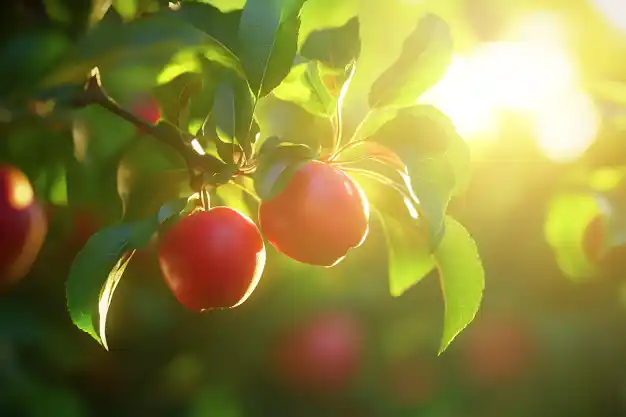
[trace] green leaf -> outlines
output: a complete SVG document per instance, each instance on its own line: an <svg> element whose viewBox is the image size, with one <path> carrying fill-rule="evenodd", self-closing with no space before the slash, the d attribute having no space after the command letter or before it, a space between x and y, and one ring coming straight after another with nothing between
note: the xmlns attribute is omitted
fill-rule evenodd
<svg viewBox="0 0 626 417"><path fill-rule="evenodd" d="M61 59L70 47L70 41L64 34L49 30L40 30L22 34L17 34L6 41L0 46L0 61L2 65L0 69L0 97L4 98L15 93L29 93L44 79L48 72L54 69L61 63Z"/></svg>
<svg viewBox="0 0 626 417"><path fill-rule="evenodd" d="M443 353L454 339L475 317L480 307L485 285L485 274L476 244L465 228L451 217L446 217L446 233L440 245L435 253L441 286L445 303L444 328L439 353Z"/></svg>
<svg viewBox="0 0 626 417"><path fill-rule="evenodd" d="M123 217L125 221L130 221L143 218L158 209L164 202L178 197L189 188L189 174L184 161L178 154L167 146L148 136L138 138L133 145L126 153L120 162L117 169L117 190L123 204Z"/></svg>
<svg viewBox="0 0 626 417"><path fill-rule="evenodd" d="M435 259L431 250L429 242L428 229L419 216L416 208L408 193L400 188L394 187L367 172L351 172L346 172L361 185L370 203L382 224L387 243L388 258L389 289L392 296L399 296L430 273L435 267Z"/></svg>
<svg viewBox="0 0 626 417"><path fill-rule="evenodd" d="M557 264L563 273L571 280L581 282L594 277L599 273L598 268L588 259L583 246L583 242L586 228L592 219L602 213L599 201L592 193L562 193L553 196L548 204L544 226L544 236L555 255Z"/></svg>
<svg viewBox="0 0 626 417"><path fill-rule="evenodd" d="M216 74L216 66L210 66L211 68L201 73L191 72L184 73L164 84L157 86L153 91L161 107L164 119L195 136L198 132L198 128L193 125L201 124L207 116L207 109L211 109L213 105L215 90L219 80Z"/></svg>
<svg viewBox="0 0 626 417"><path fill-rule="evenodd" d="M68 30L73 35L80 34L86 29L93 10L96 6L92 0L44 0L44 5L47 14L55 23L59 24Z"/></svg>
<svg viewBox="0 0 626 417"><path fill-rule="evenodd" d="M111 0L92 0L93 5L91 14L89 20L91 24L95 24L103 19L109 10L111 5Z"/></svg>
<svg viewBox="0 0 626 417"><path fill-rule="evenodd" d="M97 66L105 78L104 83L110 86L110 80L114 80L117 84L121 83L132 88L133 84L141 85L145 89L154 85L167 65L173 62L187 70L199 70L201 66L198 60L198 54L208 59L243 74L239 61L233 53L215 38L174 17L167 11L161 11L146 18L124 23L112 21L103 21L76 43L61 67L46 79L45 86L82 82L93 67Z"/></svg>
<svg viewBox="0 0 626 417"><path fill-rule="evenodd" d="M67 162L67 182L68 200L71 205L86 205L94 207L108 216L119 216L121 208L118 197L116 179L117 166L124 154L135 140L135 128L131 124L100 107L93 106L75 111L72 132L72 140L74 147L74 152Z"/></svg>
<svg viewBox="0 0 626 417"><path fill-rule="evenodd" d="M185 131L188 129L192 110L192 102L193 98L197 97L203 89L203 77L198 77L196 78L192 78L182 89L178 98L177 109L175 117L176 126Z"/></svg>
<svg viewBox="0 0 626 417"><path fill-rule="evenodd" d="M158 225L162 224L166 221L175 216L185 209L189 201L189 198L182 198L175 200L171 201L163 205L159 210L156 217Z"/></svg>
<svg viewBox="0 0 626 417"><path fill-rule="evenodd" d="M305 144L314 149L318 149L322 147L329 149L333 146L334 129L330 120L326 117L316 116L294 103L277 99L271 95L258 102L255 113L255 117L263 134L263 139L273 136L276 136L293 143L298 143ZM306 125L306 129L302 128Z"/></svg>
<svg viewBox="0 0 626 417"><path fill-rule="evenodd" d="M151 241L153 237L158 230L159 226L170 218L175 216L185 209L190 199L189 196L185 198L178 198L162 205L152 216L132 223L133 229L132 234L129 240L129 246L134 249L140 249L146 247Z"/></svg>
<svg viewBox="0 0 626 417"><path fill-rule="evenodd" d="M233 208L252 218L256 215L249 205L246 201L246 195L248 192L244 187L238 184L230 183L222 185L216 189L215 194L216 199L223 205Z"/></svg>
<svg viewBox="0 0 626 417"><path fill-rule="evenodd" d="M237 50L237 39L242 10L236 10L229 12L224 12L213 5L207 3L189 2L180 2L180 8L170 11L172 16L192 25L198 29L214 38L232 51Z"/></svg>
<svg viewBox="0 0 626 417"><path fill-rule="evenodd" d="M66 284L66 293L68 310L73 323L80 329L89 334L108 350L108 346L106 338L106 319L114 292L135 250L146 246L161 224L184 209L188 199L177 199L164 205L152 217L132 223L125 223L100 230L93 235L77 255L72 264Z"/></svg>
<svg viewBox="0 0 626 417"><path fill-rule="evenodd" d="M256 97L263 97L269 93L282 82L289 72L297 50L298 32L300 24L299 13L302 6L306 0L260 0L246 2L240 21L239 32L239 56L251 88Z"/></svg>
<svg viewBox="0 0 626 417"><path fill-rule="evenodd" d="M217 87L210 119L221 132L229 138L232 142L233 140L239 144L247 157L251 157L252 151L253 138L252 136L253 124L254 98L245 82L230 72L226 72L223 77L222 81Z"/></svg>
<svg viewBox="0 0 626 417"><path fill-rule="evenodd" d="M319 61L331 68L344 68L352 62L357 60L361 49L361 44L359 30L359 21L358 17L354 17L346 22L343 26L336 28L331 28L315 31L309 35L300 50L300 55L308 59Z"/></svg>
<svg viewBox="0 0 626 417"><path fill-rule="evenodd" d="M344 68L340 70L326 67L316 61L311 61L294 66L287 77L283 81L272 93L278 99L295 103L311 114L327 118L333 117L336 113L338 104L339 94L344 83L349 80L348 69Z"/></svg>
<svg viewBox="0 0 626 417"><path fill-rule="evenodd" d="M133 250L124 252L107 277L101 291L98 303L98 319L99 323L98 332L102 346L107 350L109 350L108 343L106 336L106 324L109 310L113 297L115 291L135 251Z"/></svg>
<svg viewBox="0 0 626 417"><path fill-rule="evenodd" d="M113 0L112 4L115 9L120 15L123 19L127 20L131 20L135 18L139 9L138 0Z"/></svg>
<svg viewBox="0 0 626 417"><path fill-rule="evenodd" d="M401 158L407 168L408 182L430 228L433 247L437 246L443 234L445 213L452 196L462 191L468 182L470 165L469 152L467 145L457 133L451 121L442 113L434 107L421 105L400 110L394 118L384 124L371 136L367 140L379 143L390 149Z"/></svg>
<svg viewBox="0 0 626 417"><path fill-rule="evenodd" d="M121 225L120 226L104 229L94 234L75 258L70 270L66 285L67 304L71 319L78 328L89 334L100 343L103 343L101 338L100 309L96 310L96 306L99 306L102 289L109 279L116 280L115 276L122 266L120 259L129 248L129 241L132 235L132 225Z"/></svg>
<svg viewBox="0 0 626 417"><path fill-rule="evenodd" d="M277 98L284 101L293 102L312 114L325 117L329 114L329 110L332 98L324 88L325 95L321 96L317 94L315 89L309 80L309 76L308 72L310 63L303 63L292 67L290 72L280 85L273 90L273 95Z"/></svg>
<svg viewBox="0 0 626 417"><path fill-rule="evenodd" d="M416 28L407 38L404 42L400 56L388 69L383 72L373 84L369 93L369 104L371 108L388 107L405 107L413 105L421 94L438 82L451 62L453 49L451 34L448 25L440 18L430 13L420 19Z"/></svg>
<svg viewBox="0 0 626 417"><path fill-rule="evenodd" d="M286 186L293 175L302 165L310 160L315 158L315 153L312 149L305 145L286 142L274 143L269 147L264 147L258 158L258 166L254 175L254 188L257 195L263 200L269 200L281 192Z"/></svg>

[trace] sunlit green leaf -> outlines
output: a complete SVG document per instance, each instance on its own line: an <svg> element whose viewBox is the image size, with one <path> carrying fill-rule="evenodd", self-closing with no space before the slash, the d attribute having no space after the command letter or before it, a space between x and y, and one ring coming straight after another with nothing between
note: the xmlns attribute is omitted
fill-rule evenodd
<svg viewBox="0 0 626 417"><path fill-rule="evenodd" d="M108 350L105 332L107 316L114 292L135 250L146 246L161 224L181 211L187 203L187 199L178 199L164 205L151 217L132 223L125 223L103 229L93 235L77 255L72 264L66 284L66 293L68 310L73 323L79 328L89 334Z"/></svg>
<svg viewBox="0 0 626 417"><path fill-rule="evenodd" d="M230 73L225 73L220 84L216 87L214 102L212 112L210 118L217 128L231 140L235 140L241 147L249 158L250 154L251 156L253 139L252 134L253 122L253 113L254 99L247 85L244 81ZM205 134L207 133L205 125Z"/></svg>
<svg viewBox="0 0 626 417"><path fill-rule="evenodd" d="M330 80L333 84L345 82L345 77L341 77L336 70L322 68L320 63L312 61L293 66L289 74L277 88L273 90L274 96L282 100L292 102L298 105L313 115L324 117L331 117L336 113L338 97L334 96L324 83L323 78ZM341 75L345 75L345 71L341 71Z"/></svg>
<svg viewBox="0 0 626 417"><path fill-rule="evenodd" d="M76 257L72 265L66 285L67 304L71 319L78 328L89 334L96 340L101 343L99 311L96 306L99 306L101 292L110 275L115 274L121 265L119 261L123 254L128 248L130 239L132 235L132 228L129 224L115 227L104 229L93 235Z"/></svg>
<svg viewBox="0 0 626 417"><path fill-rule="evenodd" d="M215 90L219 81L218 70L217 66L207 65L199 72L188 72L180 75L169 82L158 86L154 89L154 93L161 105L163 116L168 121L193 135L198 133L198 126L193 125L194 121L201 125L212 108L214 100Z"/></svg>
<svg viewBox="0 0 626 417"><path fill-rule="evenodd" d="M235 209L252 218L256 215L245 201L245 192L241 186L238 186L232 183L228 183L219 187L216 191L217 199L224 205Z"/></svg>
<svg viewBox="0 0 626 417"><path fill-rule="evenodd" d="M280 100L270 95L259 102L256 108L255 117L259 124L264 139L272 136L276 136L293 143L298 143L305 144L314 149L319 149L320 147L331 148L333 144L334 129L330 120L326 117L316 116L310 112L306 111L302 107L291 102ZM303 126L308 127L303 130Z"/></svg>
<svg viewBox="0 0 626 417"><path fill-rule="evenodd" d="M475 242L464 227L451 217L446 217L446 232L441 243L435 253L438 271L445 303L444 327L439 353L443 352L463 329L471 323L480 308L485 284L485 272Z"/></svg>
<svg viewBox="0 0 626 417"><path fill-rule="evenodd" d="M105 349L109 350L106 334L106 325L108 313L115 291L131 259L135 252L133 250L124 252L109 274L102 288L98 304L98 318L99 324L98 333L101 343Z"/></svg>
<svg viewBox="0 0 626 417"><path fill-rule="evenodd" d="M601 212L596 198L590 193L586 194L574 193L557 194L551 199L547 208L546 219L544 225L544 233L547 241L554 252L560 269L571 279L579 281L589 279L598 273L597 269L587 258L583 246L583 237L587 226L591 220Z"/></svg>
<svg viewBox="0 0 626 417"><path fill-rule="evenodd" d="M146 87L152 87L163 69L176 57L186 59L178 65L198 66L198 54L231 69L243 73L235 55L217 39L174 17L167 11L162 11L145 18L125 23L111 21L103 22L90 31L74 45L62 66L46 79L46 86L83 81L93 67L98 66L103 76L115 79L118 84L124 76L127 84L131 86L131 81Z"/></svg>
<svg viewBox="0 0 626 417"><path fill-rule="evenodd" d="M279 85L289 72L297 50L298 32L300 23L299 14L302 4L307 0L259 0L257 1L248 1L244 7L239 26L239 38L240 44L239 55L252 90L256 97L262 97L266 95Z"/></svg>
<svg viewBox="0 0 626 417"><path fill-rule="evenodd" d="M404 107L413 105L419 96L436 83L444 73L451 61L453 49L451 34L448 26L443 20L433 14L428 14L420 19L416 28L407 38L404 42L401 54L398 58L372 85L369 95L369 104L371 108L386 107Z"/></svg>
<svg viewBox="0 0 626 417"><path fill-rule="evenodd" d="M137 14L139 6L138 4L138 0L113 0L112 3L113 7L115 7L116 11L126 20L131 20L135 18Z"/></svg>
<svg viewBox="0 0 626 417"><path fill-rule="evenodd" d="M357 59L360 53L361 45L359 30L359 21L358 17L354 17L342 26L337 28L331 28L315 31L309 35L300 50L300 55L308 59L321 62L327 66L333 68L344 68L349 64Z"/></svg>
<svg viewBox="0 0 626 417"><path fill-rule="evenodd" d="M348 172L362 187L372 207L377 214L382 224L387 241L388 257L389 289L392 296L400 296L408 289L418 282L435 268L435 260L429 242L428 230L423 221L419 218L417 210L407 193L403 193L401 189L395 188L365 173L353 172Z"/></svg>
<svg viewBox="0 0 626 417"><path fill-rule="evenodd" d="M470 164L468 146L457 133L449 118L432 106L416 106L399 111L396 117L386 122L367 140L377 142L394 151L406 165L412 191L420 206L431 231L432 244L436 247L444 233L444 217L451 197L463 190L468 181Z"/></svg>

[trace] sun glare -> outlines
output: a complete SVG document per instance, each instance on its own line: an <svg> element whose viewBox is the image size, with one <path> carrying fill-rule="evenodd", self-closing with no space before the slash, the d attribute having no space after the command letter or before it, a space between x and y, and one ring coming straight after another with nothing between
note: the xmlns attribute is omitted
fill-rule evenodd
<svg viewBox="0 0 626 417"><path fill-rule="evenodd" d="M608 22L621 31L626 32L626 4L621 0L591 0L592 5Z"/></svg>
<svg viewBox="0 0 626 417"><path fill-rule="evenodd" d="M456 56L441 81L420 98L419 103L435 105L450 117L461 135L471 142L488 141L496 137L501 112L515 112L531 119L536 128L536 139L539 146L549 158L559 161L567 161L580 155L594 140L598 126L597 114L590 98L580 91L577 69L566 48L566 27L551 14L535 14L526 17L511 29L506 41L493 42L484 44L465 56Z"/></svg>
<svg viewBox="0 0 626 417"><path fill-rule="evenodd" d="M572 92L563 97L559 102L538 112L534 118L536 139L539 147L547 157L557 162L568 162L573 161L580 157L593 142L599 127L599 118L593 103L589 96L581 92Z"/></svg>

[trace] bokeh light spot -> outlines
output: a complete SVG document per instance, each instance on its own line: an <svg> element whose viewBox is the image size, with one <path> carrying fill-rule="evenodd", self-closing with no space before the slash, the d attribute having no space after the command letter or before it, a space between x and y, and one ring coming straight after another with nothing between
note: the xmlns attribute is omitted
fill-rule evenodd
<svg viewBox="0 0 626 417"><path fill-rule="evenodd" d="M12 171L8 179L8 183L13 187L9 197L11 206L15 209L18 210L24 209L32 204L34 197L34 193L33 189L25 175L16 171Z"/></svg>

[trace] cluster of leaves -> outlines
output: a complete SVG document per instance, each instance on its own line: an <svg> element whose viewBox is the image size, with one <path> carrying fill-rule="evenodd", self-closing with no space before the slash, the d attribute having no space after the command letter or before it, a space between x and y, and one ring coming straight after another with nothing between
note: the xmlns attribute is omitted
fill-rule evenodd
<svg viewBox="0 0 626 417"><path fill-rule="evenodd" d="M3 78L12 76L29 67L37 68L37 74L22 74L24 82L2 85L6 108L13 109L34 97L41 103L55 103L45 116L70 120L76 157L66 170L68 199L72 205L89 195L93 202L111 197L101 190L86 193L84 169L96 160L105 161L94 175L111 179L122 203L121 220L95 234L75 259L67 283L68 308L75 324L106 346L105 330L107 313L115 287L134 252L145 247L160 228L187 212L199 190L189 186L188 174L219 192L223 184L236 185L255 200L269 199L281 190L301 163L315 158L340 166L362 186L385 231L388 245L390 292L396 297L434 270L438 270L445 303L445 317L441 351L472 321L481 303L485 275L474 242L464 227L445 213L451 199L463 191L469 176L469 151L449 119L434 107L416 104L417 98L439 80L451 59L452 41L447 24L435 15L425 14L405 41L397 60L388 64L371 87L368 98L369 111L353 133L343 129L343 101L357 68L361 45L357 15L341 26L314 31L298 48L301 11L305 0L249 0L242 9L223 11L205 2L185 1L176 3L132 0L111 2L46 1L51 30L9 42L3 52ZM273 102L290 102L311 116L311 128L322 126L312 139L304 133L308 126L288 135L266 135L259 111ZM117 101L125 102L137 92L152 91L163 109L163 118L156 126L143 123L102 92L100 81ZM29 42L46 56L14 55L23 42ZM103 122L103 107L116 114Z"/></svg>

